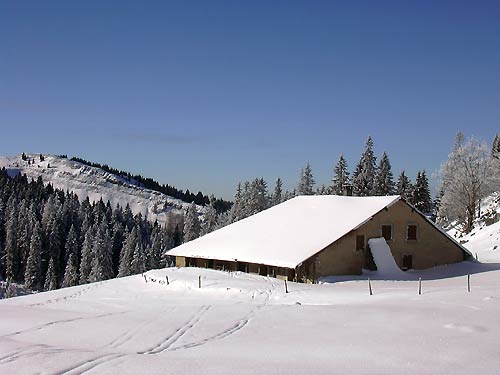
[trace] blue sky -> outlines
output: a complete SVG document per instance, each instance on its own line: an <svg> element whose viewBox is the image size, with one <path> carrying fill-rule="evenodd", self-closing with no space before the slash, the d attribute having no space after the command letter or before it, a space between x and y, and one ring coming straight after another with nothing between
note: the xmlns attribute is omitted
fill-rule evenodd
<svg viewBox="0 0 500 375"><path fill-rule="evenodd" d="M434 173L447 155L458 130L490 142L500 126L500 1L267 1L39 1L5 2L0 2L0 154L9 155L25 151L74 155L154 178L181 188L231 197L238 181L263 176L271 186L278 175L289 189L295 185L300 169L310 161L317 183L328 183L339 155L343 152L353 170L369 134L373 137L378 157L387 150L396 176L402 168L413 178L419 168Z"/></svg>

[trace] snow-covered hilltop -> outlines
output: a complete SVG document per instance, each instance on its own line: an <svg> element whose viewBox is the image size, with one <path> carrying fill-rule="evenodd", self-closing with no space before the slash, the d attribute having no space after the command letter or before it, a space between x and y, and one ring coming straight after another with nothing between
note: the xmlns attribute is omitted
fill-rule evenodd
<svg viewBox="0 0 500 375"><path fill-rule="evenodd" d="M186 209L190 204L155 191L143 188L135 185L126 179L98 168L89 166L63 157L52 155L43 155L43 162L38 154L26 154L27 160L23 160L22 155L0 157L0 168L5 167L10 175L25 174L28 178L37 180L40 176L45 184L49 183L55 188L74 192L81 199L88 197L91 202L102 200L107 203L108 199L114 208L118 203L124 208L128 203L134 215L140 213L152 221L157 220L161 224L165 224ZM204 207L198 205L197 210L202 215L205 211Z"/></svg>

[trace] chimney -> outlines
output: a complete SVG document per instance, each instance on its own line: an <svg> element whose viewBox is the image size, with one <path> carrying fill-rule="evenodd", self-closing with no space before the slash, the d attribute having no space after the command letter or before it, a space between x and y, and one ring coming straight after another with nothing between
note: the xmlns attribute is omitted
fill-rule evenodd
<svg viewBox="0 0 500 375"><path fill-rule="evenodd" d="M346 196L353 196L353 186L349 184L345 184L343 188L343 195Z"/></svg>

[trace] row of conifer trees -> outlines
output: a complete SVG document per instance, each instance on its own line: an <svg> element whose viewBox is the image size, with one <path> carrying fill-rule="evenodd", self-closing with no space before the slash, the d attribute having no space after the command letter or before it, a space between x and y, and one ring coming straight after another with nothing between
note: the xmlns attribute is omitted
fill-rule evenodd
<svg viewBox="0 0 500 375"><path fill-rule="evenodd" d="M140 214L134 215L128 205L124 208L119 206L113 208L102 200L92 203L87 199L80 201L75 194L52 188L50 184L44 185L41 179L29 181L23 174L10 178L3 168L0 172L0 279L24 284L32 290L47 290L104 280L118 276L125 276L151 269L165 266L169 260L162 256L165 251L182 241L182 230L177 227L170 232L156 223L151 223Z"/></svg>
<svg viewBox="0 0 500 375"><path fill-rule="evenodd" d="M353 194L357 196L383 196L397 194L403 197L421 211L427 214L431 214L433 210L433 203L431 197L428 178L425 170L419 171L413 183L403 170L395 182L391 165L388 155L385 151L378 162L373 150L373 138L368 137L364 150L351 176L346 159L341 155L333 170L333 174L330 185L322 185L316 188L312 169L309 163L301 170L297 186L291 191L284 191L282 179L277 177L273 191L269 191L267 182L262 178L258 178L238 184L234 198L234 204L225 219L229 223L237 221L294 197L298 195L323 195L327 194L344 195L344 189L348 186L352 187Z"/></svg>

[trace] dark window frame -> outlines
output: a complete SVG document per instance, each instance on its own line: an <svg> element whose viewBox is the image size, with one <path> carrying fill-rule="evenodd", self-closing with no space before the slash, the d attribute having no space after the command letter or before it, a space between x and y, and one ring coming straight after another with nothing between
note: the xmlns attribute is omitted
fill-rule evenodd
<svg viewBox="0 0 500 375"><path fill-rule="evenodd" d="M387 241L392 241L393 239L393 225L391 224L382 224L381 227L381 236ZM390 238L386 238L386 236L384 234L384 227L389 227L390 229Z"/></svg>
<svg viewBox="0 0 500 375"><path fill-rule="evenodd" d="M418 228L417 224L412 223L408 223L406 229L406 241L418 241ZM410 238L410 227L414 227L414 238Z"/></svg>

